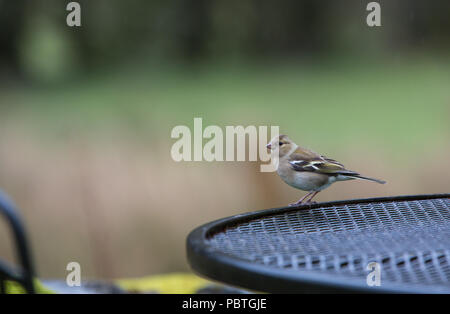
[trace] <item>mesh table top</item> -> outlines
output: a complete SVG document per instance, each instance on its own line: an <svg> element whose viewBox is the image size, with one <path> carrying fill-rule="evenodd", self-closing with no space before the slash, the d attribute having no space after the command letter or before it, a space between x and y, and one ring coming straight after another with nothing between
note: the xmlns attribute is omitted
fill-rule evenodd
<svg viewBox="0 0 450 314"><path fill-rule="evenodd" d="M254 290L268 292L308 292L313 291L338 292L403 292L450 293L450 194L445 194L342 201L267 210L239 215L209 223L196 229L189 235L187 243L188 259L193 269L199 273L216 280ZM368 286L366 277L375 269L367 266L374 261L379 264L381 286Z"/></svg>

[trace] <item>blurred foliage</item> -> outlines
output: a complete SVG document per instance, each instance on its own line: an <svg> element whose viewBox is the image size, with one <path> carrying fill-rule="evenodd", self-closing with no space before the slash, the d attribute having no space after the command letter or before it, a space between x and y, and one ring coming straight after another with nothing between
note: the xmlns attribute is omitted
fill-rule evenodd
<svg viewBox="0 0 450 314"><path fill-rule="evenodd" d="M195 71L187 71L185 67L149 65L137 70L119 69L106 75L95 75L82 82L68 86L42 89L34 88L5 91L3 97L13 104L18 104L17 108L10 111L11 119L15 116L28 124L48 133L50 138L66 140L73 134L93 136L93 131L118 129L133 136L155 139L159 137L161 130L169 130L177 124L191 124L195 116L203 117L205 126L212 123L221 126L229 124L256 125L269 124L282 126L282 131L299 138L306 143L319 143L330 150L339 149L340 143L351 140L384 144L385 148L397 151L421 150L428 145L447 141L450 133L448 123L450 97L448 93L450 64L446 59L409 59L380 62L344 61L340 63L316 65L289 62L273 64L210 64Z"/></svg>
<svg viewBox="0 0 450 314"><path fill-rule="evenodd" d="M162 58L168 61L178 60L189 63L196 63L214 59L269 59L309 57L319 58L344 54L348 56L367 54L372 56L385 52L404 51L446 51L449 47L448 35L450 30L450 3L446 1L429 2L418 0L380 1L382 9L382 29L368 28L365 22L367 1L352 0L341 3L335 1L289 0L278 2L267 0L233 1L207 0L148 1L133 0L129 1L111 0L79 1L82 9L82 28L71 28L65 25L67 1L54 0L16 1L0 0L0 69L28 76L36 80L51 78L58 80L64 77L130 62L136 59Z"/></svg>

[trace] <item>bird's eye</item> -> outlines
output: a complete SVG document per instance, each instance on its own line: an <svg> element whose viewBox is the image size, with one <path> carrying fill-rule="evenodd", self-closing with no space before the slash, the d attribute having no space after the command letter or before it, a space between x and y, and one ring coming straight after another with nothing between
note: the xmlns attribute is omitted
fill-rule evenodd
<svg viewBox="0 0 450 314"><path fill-rule="evenodd" d="M283 142L279 142L279 146L282 146L284 143Z"/></svg>

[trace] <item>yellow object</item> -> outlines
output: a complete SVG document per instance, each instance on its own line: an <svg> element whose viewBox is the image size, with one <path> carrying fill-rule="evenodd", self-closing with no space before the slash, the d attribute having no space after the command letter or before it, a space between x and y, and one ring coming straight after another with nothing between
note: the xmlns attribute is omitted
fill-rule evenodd
<svg viewBox="0 0 450 314"><path fill-rule="evenodd" d="M26 292L22 285L14 281L10 281L8 280L6 281L5 282L5 286L6 294L25 294ZM34 286L37 294L53 294L55 293L51 290L45 287L39 280L35 279L34 282Z"/></svg>
<svg viewBox="0 0 450 314"><path fill-rule="evenodd" d="M167 274L157 275L134 279L122 279L113 282L126 291L133 293L148 293L179 294L193 294L198 290L211 284L211 282L190 273L171 273Z"/></svg>
<svg viewBox="0 0 450 314"><path fill-rule="evenodd" d="M115 280L113 283L130 293L151 293L174 294L194 294L200 289L208 286L214 283L190 273L172 273L168 274L164 274L132 279L123 279ZM22 285L14 281L7 280L5 283L5 289L7 294L25 294L26 292ZM34 282L36 293L41 294L54 294L55 292L45 287L39 280L35 279Z"/></svg>

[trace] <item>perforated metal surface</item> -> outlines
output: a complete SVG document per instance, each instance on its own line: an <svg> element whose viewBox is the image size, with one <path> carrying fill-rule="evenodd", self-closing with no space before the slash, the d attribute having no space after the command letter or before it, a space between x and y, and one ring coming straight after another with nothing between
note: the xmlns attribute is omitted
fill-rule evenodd
<svg viewBox="0 0 450 314"><path fill-rule="evenodd" d="M440 196L404 197L391 199L357 200L349 203L341 202L319 204L312 207L303 207L298 209L286 208L247 216L243 215L217 222L202 228L202 242L195 242L187 245L199 245L207 250L207 256L225 256L228 262L233 260L263 267L256 271L257 275L265 270L275 269L285 277L290 275L301 283L302 278L317 274L322 280L328 278L335 283L346 281L367 288L366 279L369 272L367 265L372 262L378 262L381 268L381 285L392 290L427 292L450 292L450 203L449 194ZM193 268L202 273L197 267L195 257L189 259L193 261ZM260 287L260 291L273 291L268 287ZM205 270L205 274L211 276L211 271ZM240 285L225 278L226 282ZM201 252L197 249L191 256ZM210 262L218 262L213 257Z"/></svg>

